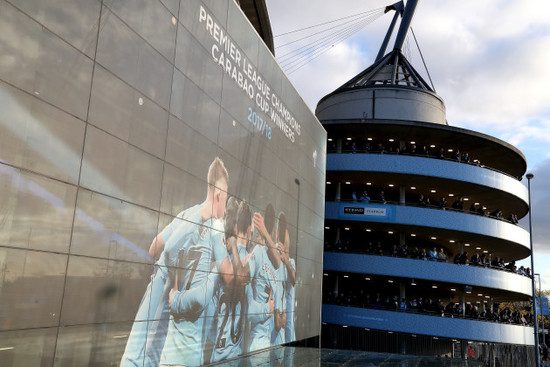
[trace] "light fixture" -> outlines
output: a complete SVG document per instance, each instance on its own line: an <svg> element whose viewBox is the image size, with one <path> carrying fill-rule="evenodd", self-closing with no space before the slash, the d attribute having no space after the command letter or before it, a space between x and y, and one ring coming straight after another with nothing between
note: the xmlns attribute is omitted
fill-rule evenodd
<svg viewBox="0 0 550 367"><path fill-rule="evenodd" d="M476 250L481 250L481 247L476 247Z"/></svg>
<svg viewBox="0 0 550 367"><path fill-rule="evenodd" d="M415 279L412 279L411 284L412 286L416 286L416 284L414 280Z"/></svg>
<svg viewBox="0 0 550 367"><path fill-rule="evenodd" d="M390 142L394 142L394 139L390 138L389 141Z"/></svg>
<svg viewBox="0 0 550 367"><path fill-rule="evenodd" d="M371 229L366 229L366 232L371 232Z"/></svg>
<svg viewBox="0 0 550 367"><path fill-rule="evenodd" d="M393 280L389 279L388 282L389 283L393 283Z"/></svg>
<svg viewBox="0 0 550 367"><path fill-rule="evenodd" d="M331 183L331 181L327 181L326 184L330 185Z"/></svg>
<svg viewBox="0 0 550 367"><path fill-rule="evenodd" d="M368 328L364 328L365 331L370 331L370 329Z"/></svg>
<svg viewBox="0 0 550 367"><path fill-rule="evenodd" d="M345 328L349 327L346 325L341 326L344 328Z"/></svg>
<svg viewBox="0 0 550 367"><path fill-rule="evenodd" d="M455 195L451 193L447 195L450 197L453 197Z"/></svg>
<svg viewBox="0 0 550 367"><path fill-rule="evenodd" d="M411 334L411 338L412 337L416 338L417 336L415 334Z"/></svg>
<svg viewBox="0 0 550 367"><path fill-rule="evenodd" d="M389 233L390 235L394 233L393 231L388 231L388 235Z"/></svg>
<svg viewBox="0 0 550 367"><path fill-rule="evenodd" d="M352 183L350 181L347 181L344 183L348 185Z"/></svg>
<svg viewBox="0 0 550 367"><path fill-rule="evenodd" d="M483 295L484 294L481 293L477 294L477 296L482 297Z"/></svg>
<svg viewBox="0 0 550 367"><path fill-rule="evenodd" d="M432 188L431 193L436 193L436 191L437 190L433 189Z"/></svg>
<svg viewBox="0 0 550 367"><path fill-rule="evenodd" d="M325 226L325 229L330 229L330 227L329 226Z"/></svg>
<svg viewBox="0 0 550 367"><path fill-rule="evenodd" d="M455 291L457 290L454 288L449 289L454 292Z"/></svg>
<svg viewBox="0 0 550 367"><path fill-rule="evenodd" d="M344 275L344 278L349 278L349 275Z"/></svg>
<svg viewBox="0 0 550 367"><path fill-rule="evenodd" d="M465 197L464 199L463 197L463 201L469 201L469 198Z"/></svg>
<svg viewBox="0 0 550 367"><path fill-rule="evenodd" d="M483 253L488 253L488 250L483 250Z"/></svg>
<svg viewBox="0 0 550 367"><path fill-rule="evenodd" d="M348 231L351 229L348 227L343 228L347 231Z"/></svg>
<svg viewBox="0 0 550 367"><path fill-rule="evenodd" d="M370 138L367 138L368 141L372 141L374 139Z"/></svg>
<svg viewBox="0 0 550 367"><path fill-rule="evenodd" d="M430 144L430 148L435 148L436 146L432 144L431 146Z"/></svg>
<svg viewBox="0 0 550 367"><path fill-rule="evenodd" d="M417 188L415 186L411 186L411 190L415 190Z"/></svg>
<svg viewBox="0 0 550 367"><path fill-rule="evenodd" d="M432 285L433 290L434 289L437 289L439 287L436 285Z"/></svg>
<svg viewBox="0 0 550 367"><path fill-rule="evenodd" d="M365 183L369 186L373 184L370 182Z"/></svg>
<svg viewBox="0 0 550 367"><path fill-rule="evenodd" d="M433 236L432 235L431 240L437 240L437 237Z"/></svg>
<svg viewBox="0 0 550 367"><path fill-rule="evenodd" d="M365 277L365 280L370 281L371 279L369 277Z"/></svg>
<svg viewBox="0 0 550 367"><path fill-rule="evenodd" d="M412 233L409 235L412 237L416 237L416 234Z"/></svg>
<svg viewBox="0 0 550 367"><path fill-rule="evenodd" d="M452 152L454 150L452 149L448 149L448 152Z"/></svg>
<svg viewBox="0 0 550 367"><path fill-rule="evenodd" d="M416 142L415 141L411 141L410 144L416 144Z"/></svg>
<svg viewBox="0 0 550 367"><path fill-rule="evenodd" d="M489 299L491 297L488 295L484 295L486 296L484 297Z"/></svg>
<svg viewBox="0 0 550 367"><path fill-rule="evenodd" d="M435 336L433 338L434 340L438 340L439 338Z"/></svg>
<svg viewBox="0 0 550 367"><path fill-rule="evenodd" d="M470 247L470 244L468 243L465 244L466 247Z"/></svg>
<svg viewBox="0 0 550 367"><path fill-rule="evenodd" d="M353 138L350 137L346 138L348 141L351 141L352 139Z"/></svg>
<svg viewBox="0 0 550 367"><path fill-rule="evenodd" d="M328 274L326 273L322 274L325 276L328 276Z"/></svg>
<svg viewBox="0 0 550 367"><path fill-rule="evenodd" d="M455 243L455 240L449 240L450 243Z"/></svg>
<svg viewBox="0 0 550 367"><path fill-rule="evenodd" d="M474 205L479 205L479 203L477 202L475 202Z"/></svg>
<svg viewBox="0 0 550 367"><path fill-rule="evenodd" d="M328 141L333 141L333 139L332 138L328 138Z"/></svg>
<svg viewBox="0 0 550 367"><path fill-rule="evenodd" d="M389 187L394 187L394 184L388 184Z"/></svg>

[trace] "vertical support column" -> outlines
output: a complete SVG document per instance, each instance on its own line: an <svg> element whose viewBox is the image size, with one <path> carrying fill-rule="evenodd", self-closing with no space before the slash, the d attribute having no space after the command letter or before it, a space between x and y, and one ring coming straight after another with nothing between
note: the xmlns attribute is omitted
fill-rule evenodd
<svg viewBox="0 0 550 367"><path fill-rule="evenodd" d="M463 289L461 289L460 292L459 296L460 298L460 304L462 308L462 317L465 317L465 294Z"/></svg>
<svg viewBox="0 0 550 367"><path fill-rule="evenodd" d="M399 242L400 246L403 246L406 242L406 237L404 232L400 232L399 234L400 238L399 236Z"/></svg>
<svg viewBox="0 0 550 367"><path fill-rule="evenodd" d="M340 201L341 199L341 183L339 180L336 184L336 192L335 199L336 201Z"/></svg>
<svg viewBox="0 0 550 367"><path fill-rule="evenodd" d="M336 153L342 153L342 139L340 138L339 137L336 141Z"/></svg>
<svg viewBox="0 0 550 367"><path fill-rule="evenodd" d="M405 186L400 186L399 191L400 189L400 205L405 205L406 201L406 190Z"/></svg>
<svg viewBox="0 0 550 367"><path fill-rule="evenodd" d="M336 235L335 242L337 245L340 241L340 228L339 225L336 229Z"/></svg>
<svg viewBox="0 0 550 367"><path fill-rule="evenodd" d="M400 296L399 302L400 300L405 298L406 300L406 296L405 283L402 281L401 280L399 285L400 289L400 293L399 298Z"/></svg>
<svg viewBox="0 0 550 367"><path fill-rule="evenodd" d="M339 299L339 275L336 275L336 277L334 285L333 294L337 295L335 297L335 298Z"/></svg>

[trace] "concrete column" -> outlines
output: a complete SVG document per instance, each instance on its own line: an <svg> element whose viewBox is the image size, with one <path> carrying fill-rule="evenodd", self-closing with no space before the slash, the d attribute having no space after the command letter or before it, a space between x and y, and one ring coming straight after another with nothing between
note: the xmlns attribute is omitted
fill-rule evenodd
<svg viewBox="0 0 550 367"><path fill-rule="evenodd" d="M400 205L405 205L406 201L406 190L405 186L400 186L399 191L400 189Z"/></svg>
<svg viewBox="0 0 550 367"><path fill-rule="evenodd" d="M402 280L399 285L400 287L400 296L399 300L400 302L402 298L406 298L405 284Z"/></svg>
<svg viewBox="0 0 550 367"><path fill-rule="evenodd" d="M341 183L339 180L336 184L336 192L335 199L336 201L340 201L341 199Z"/></svg>
<svg viewBox="0 0 550 367"><path fill-rule="evenodd" d="M460 301L459 301L462 308L462 315L464 318L465 314L465 295L464 290L460 290L459 297L460 297Z"/></svg>
<svg viewBox="0 0 550 367"><path fill-rule="evenodd" d="M336 141L336 153L342 153L342 139L340 138L339 137Z"/></svg>
<svg viewBox="0 0 550 367"><path fill-rule="evenodd" d="M460 241L459 244L458 249L458 253L461 254L464 250L464 242Z"/></svg>
<svg viewBox="0 0 550 367"><path fill-rule="evenodd" d="M336 230L336 236L335 241L337 244L340 240L340 227L337 227Z"/></svg>
<svg viewBox="0 0 550 367"><path fill-rule="evenodd" d="M400 232L399 235L399 242L400 246L404 245L406 242L406 236L404 232Z"/></svg>
<svg viewBox="0 0 550 367"><path fill-rule="evenodd" d="M339 275L336 275L336 277L334 285L333 294L335 294L337 299L339 296Z"/></svg>

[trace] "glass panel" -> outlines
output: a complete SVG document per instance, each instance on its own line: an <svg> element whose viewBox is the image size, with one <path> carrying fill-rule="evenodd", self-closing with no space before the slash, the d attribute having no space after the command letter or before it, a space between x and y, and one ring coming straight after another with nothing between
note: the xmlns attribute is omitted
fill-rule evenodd
<svg viewBox="0 0 550 367"><path fill-rule="evenodd" d="M2 194L0 198L0 245L62 252L68 252L76 194L76 187L36 175L22 172L12 167L0 164L0 186Z"/></svg>
<svg viewBox="0 0 550 367"><path fill-rule="evenodd" d="M175 66L185 75L213 99L219 102L221 97L223 69L219 67L217 63L212 60L211 49L205 49L189 31L181 25L179 25L176 53ZM193 49L193 53L188 51Z"/></svg>
<svg viewBox="0 0 550 367"><path fill-rule="evenodd" d="M127 323L109 323L100 325L71 326L60 328L57 342L55 360L54 366L64 367L71 366L108 366L117 365L123 352L131 325Z"/></svg>
<svg viewBox="0 0 550 367"><path fill-rule="evenodd" d="M4 83L0 82L0 161L38 172L65 181L77 183L83 144L85 123L80 120L25 93Z"/></svg>
<svg viewBox="0 0 550 367"><path fill-rule="evenodd" d="M97 259L77 256L73 256L69 259L63 304L63 311L61 317L61 326L80 324L115 322L133 320L140 302L143 293L151 276L153 269L152 265Z"/></svg>
<svg viewBox="0 0 550 367"><path fill-rule="evenodd" d="M173 68L168 61L136 34L108 9L104 7L101 22L101 27L96 58L100 64L129 84L142 92L148 97L167 109L169 104L172 73Z"/></svg>
<svg viewBox="0 0 550 367"><path fill-rule="evenodd" d="M206 180L206 173L207 168L215 157L216 145L183 121L171 115L169 124L168 138L166 156L166 161L196 176Z"/></svg>
<svg viewBox="0 0 550 367"><path fill-rule="evenodd" d="M95 50L97 35L97 28L99 20L100 6L100 1L78 0L56 0L55 2L38 0L15 0L10 2L63 39L90 57L93 57Z"/></svg>
<svg viewBox="0 0 550 367"><path fill-rule="evenodd" d="M67 255L54 254L43 252L15 249L0 248L0 268L2 272L0 287L0 324L1 330L7 330L56 326L59 319L64 280L64 272L66 268Z"/></svg>
<svg viewBox="0 0 550 367"><path fill-rule="evenodd" d="M176 34L176 20L173 16L160 1L138 0L105 0L104 3L109 8L138 34L142 37L167 59L172 62L174 54L174 49Z"/></svg>
<svg viewBox="0 0 550 367"><path fill-rule="evenodd" d="M162 192L162 196L161 211L175 216L183 210L200 203L205 199L207 189L207 185L206 181L208 166L201 168L205 171L202 175L203 179L197 177L175 167L169 164L165 164Z"/></svg>
<svg viewBox="0 0 550 367"><path fill-rule="evenodd" d="M88 128L82 167L81 184L93 190L154 209L158 208L160 201L160 192L162 172L162 161L104 132L90 126Z"/></svg>
<svg viewBox="0 0 550 367"><path fill-rule="evenodd" d="M157 232L158 213L115 199L81 189L78 195L77 206L71 248L71 253L105 258L139 262L152 262L148 252L152 241Z"/></svg>
<svg viewBox="0 0 550 367"><path fill-rule="evenodd" d="M45 329L25 330L0 332L0 359L3 367L34 366L52 366L56 341L57 328L43 328Z"/></svg>
<svg viewBox="0 0 550 367"><path fill-rule="evenodd" d="M131 144L135 145L160 158L164 157L168 118L168 113L152 101L98 65L95 71L90 105L89 122Z"/></svg>
<svg viewBox="0 0 550 367"><path fill-rule="evenodd" d="M202 134L214 142L217 142L220 106L206 94L190 80L178 71L174 69L174 77L172 91L173 92L170 109L171 113L180 119L194 127Z"/></svg>
<svg viewBox="0 0 550 367"><path fill-rule="evenodd" d="M0 23L2 27L0 34L0 47L7 56L0 59L0 79L18 87L47 101L84 120L87 112L93 64L91 60L19 11L4 1L0 3Z"/></svg>

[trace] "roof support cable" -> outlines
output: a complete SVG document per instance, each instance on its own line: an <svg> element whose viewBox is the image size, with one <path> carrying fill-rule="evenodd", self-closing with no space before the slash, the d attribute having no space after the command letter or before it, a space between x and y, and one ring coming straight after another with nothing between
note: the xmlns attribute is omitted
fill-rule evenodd
<svg viewBox="0 0 550 367"><path fill-rule="evenodd" d="M426 64L422 53L418 44L417 39L413 30L411 26L411 32L415 41L416 45L422 60L424 66L431 84L433 91L435 92L436 90L433 83L432 79Z"/></svg>

